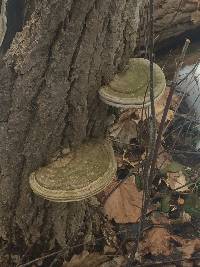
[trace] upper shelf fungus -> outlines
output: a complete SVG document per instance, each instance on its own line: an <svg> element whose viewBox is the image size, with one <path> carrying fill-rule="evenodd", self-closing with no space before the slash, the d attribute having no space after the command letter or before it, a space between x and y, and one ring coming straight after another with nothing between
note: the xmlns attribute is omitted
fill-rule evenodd
<svg viewBox="0 0 200 267"><path fill-rule="evenodd" d="M104 189L112 180L116 172L116 168L117 168L112 147L107 141L94 141L82 145L79 149L74 151L50 164L32 173L29 180L33 192L48 200L56 202L66 202L79 201L95 195Z"/></svg>
<svg viewBox="0 0 200 267"><path fill-rule="evenodd" d="M116 74L113 80L106 86L101 87L99 93L100 97L106 104L117 107L126 108L140 108L150 106L150 95L148 87L149 87L150 75L150 61L142 58L131 58L127 67L122 73ZM166 87L166 82L164 73L158 65L154 63L154 90L155 102L162 95Z"/></svg>

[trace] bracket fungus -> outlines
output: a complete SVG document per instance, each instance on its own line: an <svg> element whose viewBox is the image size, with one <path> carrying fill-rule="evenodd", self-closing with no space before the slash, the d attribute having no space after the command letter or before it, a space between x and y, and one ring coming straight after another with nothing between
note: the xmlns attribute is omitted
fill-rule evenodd
<svg viewBox="0 0 200 267"><path fill-rule="evenodd" d="M116 74L113 80L107 85L100 88L99 93L101 100L107 104L115 107L124 108L139 108L146 107L150 106L150 97L148 88L150 79L150 64L149 60L142 58L133 58L130 59L126 69L122 73ZM166 87L166 82L164 73L158 65L154 63L154 89L155 101L159 99L162 95Z"/></svg>
<svg viewBox="0 0 200 267"><path fill-rule="evenodd" d="M116 172L117 167L112 146L108 141L96 141L92 140L91 142L83 144L76 150L48 165L39 169L31 174L29 180L33 192L48 200L56 202L66 202L79 201L90 197L97 194L105 188L111 181Z"/></svg>

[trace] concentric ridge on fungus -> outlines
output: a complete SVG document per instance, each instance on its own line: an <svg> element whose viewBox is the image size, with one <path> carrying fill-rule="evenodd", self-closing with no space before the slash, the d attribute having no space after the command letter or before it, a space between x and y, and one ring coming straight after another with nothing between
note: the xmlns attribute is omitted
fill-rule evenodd
<svg viewBox="0 0 200 267"><path fill-rule="evenodd" d="M83 144L79 149L75 151L36 171L31 174L29 179L30 185L34 193L35 193L46 199L57 202L64 202L79 201L95 195L104 189L111 181L116 172L116 168L117 168L113 150L111 144L106 141L94 141Z"/></svg>
<svg viewBox="0 0 200 267"><path fill-rule="evenodd" d="M150 61L146 59L140 58L132 58L124 71L120 73L115 75L114 79L107 85L100 88L99 93L100 97L102 101L109 105L117 107L128 108L141 108L144 106L150 106L150 95L148 90L150 77ZM154 89L155 101L159 99L162 95L166 87L166 82L164 73L158 65L154 63Z"/></svg>

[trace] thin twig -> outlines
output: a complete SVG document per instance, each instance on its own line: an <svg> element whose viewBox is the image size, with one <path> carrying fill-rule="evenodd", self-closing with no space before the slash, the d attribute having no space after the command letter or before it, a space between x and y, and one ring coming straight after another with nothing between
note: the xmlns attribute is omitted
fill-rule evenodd
<svg viewBox="0 0 200 267"><path fill-rule="evenodd" d="M149 177L150 183L152 183L154 178L154 172L156 164L157 158L158 153L161 142L163 131L165 123L170 106L174 92L175 92L177 80L179 72L182 67L186 53L188 49L190 43L190 39L186 39L185 45L184 45L180 59L178 64L177 69L175 72L174 77L172 84L172 86L168 96L161 121L158 132L157 140L156 141L154 153Z"/></svg>
<svg viewBox="0 0 200 267"><path fill-rule="evenodd" d="M56 256L59 254L63 253L64 249L57 251L46 255L44 256L39 257L35 259L24 264L17 265L17 267L25 267L30 266L30 265L35 263L39 261L42 261L46 259L51 257Z"/></svg>

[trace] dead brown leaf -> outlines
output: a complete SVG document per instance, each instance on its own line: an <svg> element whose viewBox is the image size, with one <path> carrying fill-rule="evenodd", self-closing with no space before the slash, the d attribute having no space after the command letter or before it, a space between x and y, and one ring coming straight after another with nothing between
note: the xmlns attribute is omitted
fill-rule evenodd
<svg viewBox="0 0 200 267"><path fill-rule="evenodd" d="M187 259L191 258L192 254L200 250L200 240L199 238L195 238L197 239L189 240L182 239L182 247L178 249L183 253L183 257L185 258L189 258Z"/></svg>
<svg viewBox="0 0 200 267"><path fill-rule="evenodd" d="M140 119L141 121L141 109L129 108L131 109L127 109L123 111L120 115L119 121L124 121L128 119L132 119L136 121L137 123Z"/></svg>
<svg viewBox="0 0 200 267"><path fill-rule="evenodd" d="M122 167L124 162L123 160L123 156L121 154L117 154L116 156L115 154L115 157L117 164L118 167Z"/></svg>
<svg viewBox="0 0 200 267"><path fill-rule="evenodd" d="M164 169L170 162L171 164L172 159L171 155L165 151L165 149L161 146L159 150L157 161L157 168L160 169Z"/></svg>
<svg viewBox="0 0 200 267"><path fill-rule="evenodd" d="M182 262L181 267L194 267L194 265L192 261L188 261L190 262Z"/></svg>
<svg viewBox="0 0 200 267"><path fill-rule="evenodd" d="M182 223L186 223L191 222L191 215L187 213L184 211L181 216Z"/></svg>
<svg viewBox="0 0 200 267"><path fill-rule="evenodd" d="M184 174L183 175L182 171L178 171L180 172L168 172L167 175L167 182L171 188L171 189L176 190L180 192L184 192L188 190L189 190L187 186L183 186L186 184L186 178Z"/></svg>
<svg viewBox="0 0 200 267"><path fill-rule="evenodd" d="M132 177L127 178L108 198L105 203L104 207L105 213L111 221L111 219L113 219L118 223L136 223L141 215L142 199L143 192L138 192L137 188L134 182L134 176L130 176Z"/></svg>
<svg viewBox="0 0 200 267"><path fill-rule="evenodd" d="M133 119L129 118L127 119L122 121L122 120L119 121L112 126L109 130L110 136L117 140L117 141L123 145L124 144L128 145L129 143L130 145L130 140L134 138L137 138L137 124Z"/></svg>
<svg viewBox="0 0 200 267"><path fill-rule="evenodd" d="M105 245L104 248L104 254L115 254L116 252L116 248L111 246Z"/></svg>
<svg viewBox="0 0 200 267"><path fill-rule="evenodd" d="M102 264L100 267L120 267L124 266L124 265L126 262L125 258L123 256L119 256L117 257L116 257L112 260ZM95 267L94 265L93 267Z"/></svg>
<svg viewBox="0 0 200 267"><path fill-rule="evenodd" d="M99 253L93 253L91 254L87 251L83 251L82 254L78 255L74 255L70 261L71 262L65 262L63 265L63 267L97 267L101 266L101 264L109 260L109 258L108 257L104 255L100 255Z"/></svg>
<svg viewBox="0 0 200 267"><path fill-rule="evenodd" d="M105 241L108 246L113 248L114 249L118 248L118 244L117 239L116 232L114 231L112 223L109 221L107 220L102 224L101 229L102 233Z"/></svg>
<svg viewBox="0 0 200 267"><path fill-rule="evenodd" d="M172 253L173 247L170 241L172 240L170 233L164 228L153 228L147 232L145 237L143 241L140 242L140 250L143 256L144 255L151 253L149 254L156 256L161 255L168 256Z"/></svg>
<svg viewBox="0 0 200 267"><path fill-rule="evenodd" d="M170 224L170 221L166 214L165 214L158 212L153 212L151 216L151 220L153 224Z"/></svg>
<svg viewBox="0 0 200 267"><path fill-rule="evenodd" d="M107 187L97 195L97 199L103 204L106 200L119 185L120 184L119 180L116 179L116 176Z"/></svg>

